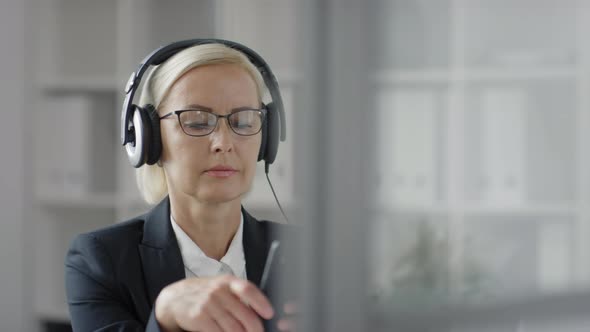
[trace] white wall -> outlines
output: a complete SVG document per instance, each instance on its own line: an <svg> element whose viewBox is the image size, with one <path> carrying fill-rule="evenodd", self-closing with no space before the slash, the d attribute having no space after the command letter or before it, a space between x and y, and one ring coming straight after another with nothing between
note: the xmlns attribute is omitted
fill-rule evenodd
<svg viewBox="0 0 590 332"><path fill-rule="evenodd" d="M25 175L24 166L25 129L24 122L25 110L26 77L24 67L25 59L25 1L17 0L3 0L0 4L0 45L2 45L2 54L0 64L0 147L1 154L0 171L0 331L24 331L31 330L32 326L26 326L25 309L27 301L24 293L27 277L24 272L24 266L23 262L27 252L22 250L27 247L23 234L24 224L23 211L25 192L24 179Z"/></svg>

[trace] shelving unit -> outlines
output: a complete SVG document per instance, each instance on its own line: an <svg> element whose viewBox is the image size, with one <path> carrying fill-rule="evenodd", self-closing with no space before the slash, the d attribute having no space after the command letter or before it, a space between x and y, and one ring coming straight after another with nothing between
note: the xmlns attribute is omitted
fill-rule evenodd
<svg viewBox="0 0 590 332"><path fill-rule="evenodd" d="M445 70L381 70L373 75L373 81L378 84L383 85L405 85L430 83L434 84L447 83L457 83L464 82L468 83L483 82L492 83L497 82L501 83L510 82L532 81L562 79L576 79L581 73L573 66L534 67L526 67L512 68L484 66L476 68L472 68L459 77L451 71Z"/></svg>
<svg viewBox="0 0 590 332"><path fill-rule="evenodd" d="M380 184L372 233L389 234L389 244L374 243L374 264L394 260L419 239L416 232L395 233L401 226L421 221L440 231L449 249L446 266L448 281L442 290L449 302L466 300L462 292L468 286L469 260L479 261L488 277L495 278L507 271L522 276L511 280L517 294L536 294L572 288L590 283L589 270L586 263L589 257L590 197L588 134L590 128L588 52L590 44L583 36L588 26L590 7L582 1L513 1L465 0L427 1L383 0L374 14L380 21L372 77L381 126L377 138L376 155L380 157L378 176ZM385 276L376 271L373 282L379 289L393 273ZM499 297L507 296L506 291L491 285L486 290ZM514 261L512 265L495 264L502 254ZM504 240L515 243L511 250L504 249ZM478 247L487 240L490 247Z"/></svg>
<svg viewBox="0 0 590 332"><path fill-rule="evenodd" d="M35 150L33 158L36 164L34 213L35 219L35 268L40 270L35 279L35 311L39 320L69 321L64 288L63 260L71 239L77 234L109 225L143 213L151 208L142 202L135 183L135 175L119 142L119 125L124 83L146 54L157 47L180 39L214 37L232 39L246 44L259 52L274 70L281 86L288 120L293 107L293 94L300 83L294 58L288 52L295 40L293 14L288 1L257 1L244 4L238 1L205 1L177 0L172 2L129 0L84 1L74 0L38 1L38 10L34 13L40 21L37 46L39 53L36 69L36 109L32 111L39 120L35 132ZM278 159L271 167L271 179L283 206L292 206L292 141L280 144ZM281 221L281 217L260 166L253 188L244 205L257 217ZM276 47L275 42L287 34L290 38L288 47ZM265 11L271 11L277 24L269 30ZM251 15L243 16L243 10L248 10Z"/></svg>

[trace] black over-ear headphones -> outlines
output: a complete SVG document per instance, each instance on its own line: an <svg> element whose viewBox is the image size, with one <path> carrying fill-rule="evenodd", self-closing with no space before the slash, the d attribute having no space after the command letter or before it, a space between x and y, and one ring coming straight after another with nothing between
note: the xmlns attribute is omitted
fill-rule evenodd
<svg viewBox="0 0 590 332"><path fill-rule="evenodd" d="M266 169L274 162L278 149L279 141L286 141L286 122L283 104L277 80L264 59L250 48L235 42L219 39L191 39L177 42L158 48L144 58L136 71L131 74L125 89L126 96L122 106L121 121L121 142L125 147L130 163L137 168L145 164L152 165L159 160L161 152L160 121L154 105L149 104L141 106L133 104L134 96L140 84L142 77L150 66L159 65L178 52L193 46L207 44L222 44L242 52L258 68L273 100L263 107L267 109L266 116L262 130L262 142L257 160L264 160Z"/></svg>

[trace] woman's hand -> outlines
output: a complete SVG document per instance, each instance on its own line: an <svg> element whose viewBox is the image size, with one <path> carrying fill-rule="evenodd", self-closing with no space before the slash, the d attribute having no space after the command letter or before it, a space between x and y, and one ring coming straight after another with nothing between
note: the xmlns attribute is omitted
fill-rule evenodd
<svg viewBox="0 0 590 332"><path fill-rule="evenodd" d="M235 331L258 332L264 331L260 316L269 320L274 314L273 308L264 294L251 282L232 276L225 275L208 278L193 278L185 279L169 285L162 290L155 303L155 313L156 319L164 331L189 331L212 332Z"/></svg>

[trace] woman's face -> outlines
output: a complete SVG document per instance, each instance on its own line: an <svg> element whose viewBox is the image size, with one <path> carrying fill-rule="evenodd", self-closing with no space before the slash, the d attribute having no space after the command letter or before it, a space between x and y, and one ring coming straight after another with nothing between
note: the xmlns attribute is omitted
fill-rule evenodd
<svg viewBox="0 0 590 332"><path fill-rule="evenodd" d="M216 129L207 136L195 137L185 134L180 126L177 115L173 115L161 120L162 150L161 162L166 174L169 192L179 195L188 195L206 203L220 203L238 199L249 190L254 176L261 139L261 132L252 136L240 136L234 133L228 125L227 119L219 118ZM260 105L255 82L244 68L230 64L217 64L194 68L183 75L173 84L167 96L160 105L158 112L160 116L176 110L207 108L212 112L221 115L226 115L239 108L259 109ZM232 169L232 171L215 171L214 168Z"/></svg>

